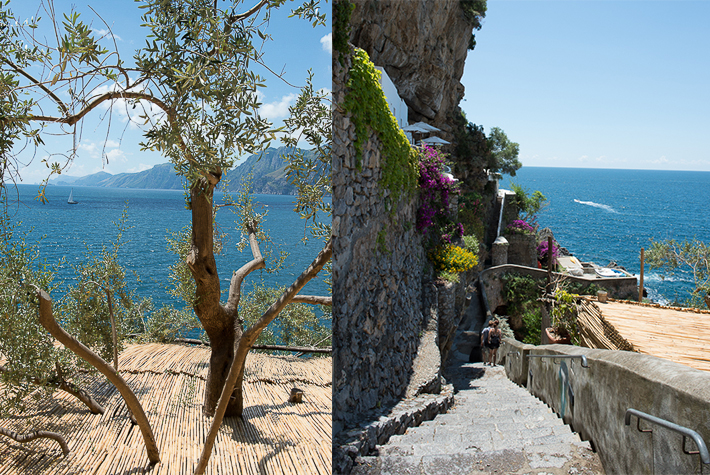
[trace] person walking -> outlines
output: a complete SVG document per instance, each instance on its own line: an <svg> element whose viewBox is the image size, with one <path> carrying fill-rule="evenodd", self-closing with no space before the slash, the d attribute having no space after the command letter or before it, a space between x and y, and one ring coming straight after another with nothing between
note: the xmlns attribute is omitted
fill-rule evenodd
<svg viewBox="0 0 710 475"><path fill-rule="evenodd" d="M489 353L488 340L489 333L492 327L492 320L489 320L488 325L481 333L481 345L480 345L483 356L484 365L486 365L488 361L489 357Z"/></svg>
<svg viewBox="0 0 710 475"><path fill-rule="evenodd" d="M496 361L497 351L500 346L502 332L499 328L499 322L497 319L492 321L492 327L487 335L487 339L488 359L489 365L494 366L496 365Z"/></svg>

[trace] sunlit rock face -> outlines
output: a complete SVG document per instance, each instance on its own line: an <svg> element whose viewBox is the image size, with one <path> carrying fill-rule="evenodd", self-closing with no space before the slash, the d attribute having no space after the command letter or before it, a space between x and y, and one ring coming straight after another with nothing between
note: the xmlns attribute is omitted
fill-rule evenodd
<svg viewBox="0 0 710 475"><path fill-rule="evenodd" d="M351 19L351 42L366 51L375 65L383 67L397 88L399 94L408 105L410 122L423 120L441 129L444 133L436 134L450 141L450 117L464 96L464 87L460 81L463 74L467 50L473 27L465 18L459 0L413 1L390 0L378 1L356 0Z"/></svg>

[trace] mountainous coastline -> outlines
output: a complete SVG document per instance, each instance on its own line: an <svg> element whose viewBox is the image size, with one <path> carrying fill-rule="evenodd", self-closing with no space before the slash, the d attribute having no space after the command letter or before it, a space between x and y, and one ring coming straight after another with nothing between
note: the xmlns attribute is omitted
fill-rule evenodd
<svg viewBox="0 0 710 475"><path fill-rule="evenodd" d="M236 191L246 176L251 172L253 176L252 181L254 193L291 195L296 193L296 187L288 182L286 174L286 164L283 156L291 151L288 147L270 148L261 153L249 156L245 161L233 169L228 171L222 179L220 186L220 191ZM177 174L172 163L163 163L155 166L151 169L136 173L124 173L113 175L104 171L82 177L61 176L50 181L51 185L108 187L113 188L157 189L183 189L184 178ZM306 150L306 154L312 153Z"/></svg>

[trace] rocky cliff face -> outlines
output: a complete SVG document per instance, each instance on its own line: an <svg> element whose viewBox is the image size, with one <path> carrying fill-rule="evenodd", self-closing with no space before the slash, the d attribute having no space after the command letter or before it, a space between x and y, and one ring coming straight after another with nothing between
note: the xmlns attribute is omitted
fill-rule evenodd
<svg viewBox="0 0 710 475"><path fill-rule="evenodd" d="M413 1L391 0L356 0L351 19L351 43L366 51L375 65L383 67L397 88L399 94L408 105L410 122L423 120L443 130L441 137L450 140L450 118L464 95L464 88L460 81L463 71L473 27L465 17L459 0Z"/></svg>

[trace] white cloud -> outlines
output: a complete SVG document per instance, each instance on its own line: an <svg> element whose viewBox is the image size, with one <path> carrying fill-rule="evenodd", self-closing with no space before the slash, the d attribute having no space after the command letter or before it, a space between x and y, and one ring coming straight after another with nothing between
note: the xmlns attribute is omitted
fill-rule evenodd
<svg viewBox="0 0 710 475"><path fill-rule="evenodd" d="M320 42L322 45L322 49L332 55L332 33L330 33L320 38Z"/></svg>
<svg viewBox="0 0 710 475"><path fill-rule="evenodd" d="M136 167L127 169L126 172L129 173L136 173L147 170L148 170L154 167L152 165L148 165L141 163Z"/></svg>
<svg viewBox="0 0 710 475"><path fill-rule="evenodd" d="M116 161L121 162L126 162L126 156L124 152L117 148L115 148L103 154L109 164Z"/></svg>
<svg viewBox="0 0 710 475"><path fill-rule="evenodd" d="M120 143L116 141L109 139L105 142L105 147L108 148L118 148L120 147Z"/></svg>
<svg viewBox="0 0 710 475"><path fill-rule="evenodd" d="M86 142L82 141L79 145L78 148L79 150L83 150L88 152L91 156L97 156L97 146L95 143L91 142Z"/></svg>
<svg viewBox="0 0 710 475"><path fill-rule="evenodd" d="M289 113L287 108L294 103L297 98L297 95L292 93L282 97L280 101L264 104L263 104L259 110L259 114L271 120L287 117Z"/></svg>
<svg viewBox="0 0 710 475"><path fill-rule="evenodd" d="M110 37L112 34L109 30L105 29L93 29L95 30L91 30L101 37ZM118 41L123 41L121 37L115 34L113 34L113 38L117 40Z"/></svg>

